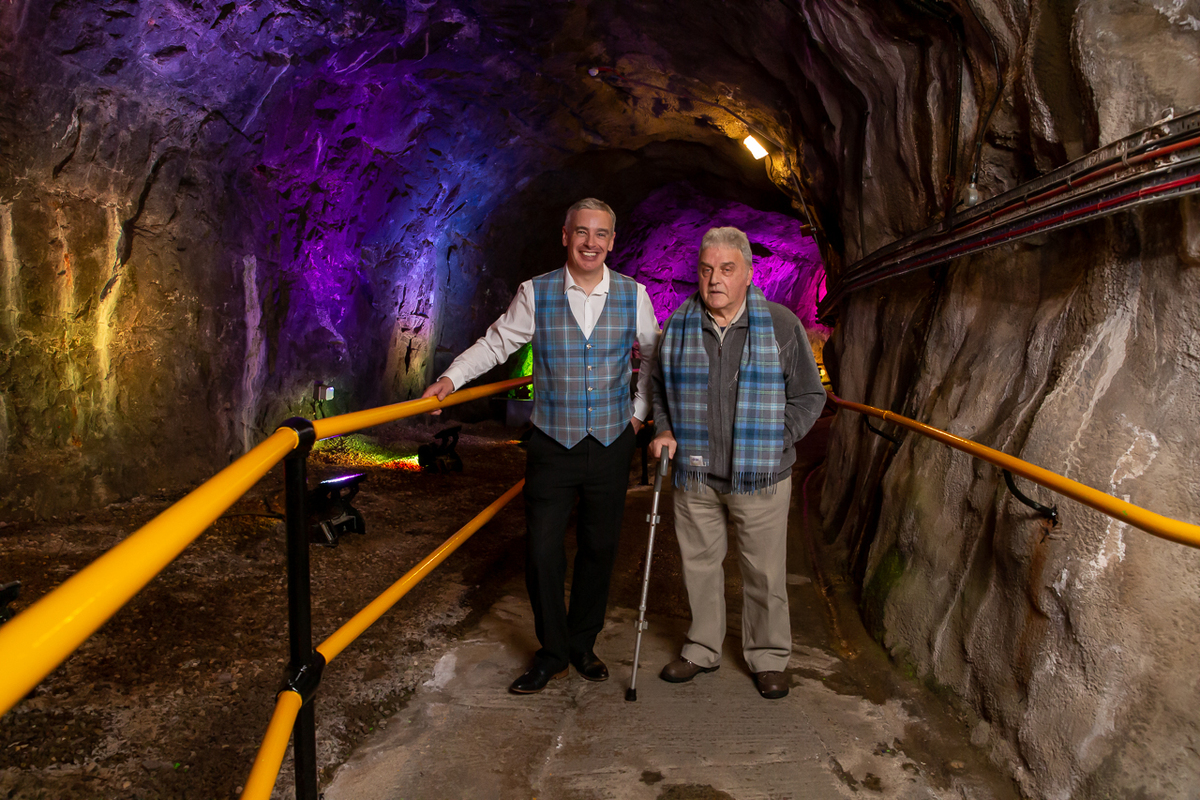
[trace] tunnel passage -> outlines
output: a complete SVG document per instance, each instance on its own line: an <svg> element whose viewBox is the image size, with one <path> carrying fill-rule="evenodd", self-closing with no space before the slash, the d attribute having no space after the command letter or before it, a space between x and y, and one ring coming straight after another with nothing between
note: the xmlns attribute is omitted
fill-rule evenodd
<svg viewBox="0 0 1200 800"><path fill-rule="evenodd" d="M994 0L592 2L284 0L222 5L159 0L0 2L0 452L4 519L29 521L143 494L170 494L207 477L291 414L316 415L410 397L503 308L517 281L555 265L561 209L582 194L605 195L621 216L616 256L654 261L687 225L686 209L741 219L779 213L758 242L760 259L807 265L783 296L820 294L812 254L788 250L792 225L809 226L830 279L896 240L950 226L961 205L1002 195L1115 141L1200 107L1198 13L1191 2L1007 3ZM915 444L892 445L839 416L821 493L831 547L862 553L864 596L892 655L978 713L977 741L1035 797L1194 796L1200 773L1179 743L1196 738L1197 688L1177 680L1200 656L1194 613L1196 561L1078 507L1063 509L1064 533L1049 537L1008 499L995 472ZM968 436L1180 519L1200 518L1190 467L1198 459L1197 315L1200 209L1185 196L960 259L849 296L838 305L825 352L840 393ZM636 269L674 298L687 290L676 261L669 276ZM754 163L737 142L756 132L772 152ZM310 400L316 380L339 389L328 409Z"/></svg>
<svg viewBox="0 0 1200 800"><path fill-rule="evenodd" d="M600 195L625 219L655 191L685 180L699 197L799 219L797 183L783 178L793 140L753 94L686 78L635 54L605 53L604 30L623 23L617 6L446 4L343 3L186 9L171 3L103 6L63 1L47 9L24 1L3 9L8 74L22 91L10 99L3 212L6 373L1 453L20 459L25 473L81 476L53 487L25 477L4 506L12 513L43 513L185 482L248 447L292 413L330 413L410 397L504 309L518 281L558 266L562 211L579 196ZM783 148L757 163L738 142L752 119ZM318 410L310 400L314 381L336 386L335 401ZM627 20L646 36L668 24L637 11ZM177 453L165 472L150 461L153 454ZM698 67L712 55L699 51L677 67Z"/></svg>

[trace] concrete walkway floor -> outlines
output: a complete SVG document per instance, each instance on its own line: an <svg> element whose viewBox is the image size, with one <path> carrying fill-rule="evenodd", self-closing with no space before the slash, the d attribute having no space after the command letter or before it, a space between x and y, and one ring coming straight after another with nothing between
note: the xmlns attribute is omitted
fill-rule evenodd
<svg viewBox="0 0 1200 800"><path fill-rule="evenodd" d="M573 672L532 697L508 694L507 685L524 670L536 644L524 587L517 575L471 633L441 656L432 674L403 710L339 770L324 795L327 800L419 800L430 798L577 800L651 800L866 797L1011 800L1017 793L968 742L970 720L946 711L930 693L900 675L863 631L852 609L831 625L834 602L817 591L805 531L812 503L799 472L791 517L789 584L795 646L789 669L791 694L773 702L759 697L740 654L740 588L735 561L727 562L729 629L722 669L677 686L659 680L658 670L677 655L689 622L670 514L670 492L663 492L664 521L655 547L648 629L643 638L635 702L624 700L630 677L651 491L647 487L630 490L621 560L616 569L608 622L595 649L613 673L608 682L589 683Z"/></svg>

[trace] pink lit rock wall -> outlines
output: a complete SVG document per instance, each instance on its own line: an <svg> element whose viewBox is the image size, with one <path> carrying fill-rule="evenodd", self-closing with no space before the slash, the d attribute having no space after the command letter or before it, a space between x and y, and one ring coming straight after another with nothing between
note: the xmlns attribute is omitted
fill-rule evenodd
<svg viewBox="0 0 1200 800"><path fill-rule="evenodd" d="M711 227L732 226L746 232L754 255L754 282L770 300L794 310L812 341L825 341L830 330L816 320L816 305L824 291L825 272L815 240L803 233L800 220L773 212L756 210L738 202L717 200L700 194L687 182L672 184L653 193L635 208L627 221L619 221L612 263L615 269L646 284L660 324L697 288L698 248L705 232Z"/></svg>

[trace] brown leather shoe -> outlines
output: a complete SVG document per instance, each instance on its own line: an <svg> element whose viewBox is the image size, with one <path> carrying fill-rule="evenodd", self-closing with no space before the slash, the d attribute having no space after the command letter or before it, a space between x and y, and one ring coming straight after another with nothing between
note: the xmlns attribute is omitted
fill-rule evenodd
<svg viewBox="0 0 1200 800"><path fill-rule="evenodd" d="M780 671L766 671L754 673L755 684L761 696L768 699L777 699L785 697L789 691L789 685L786 675Z"/></svg>
<svg viewBox="0 0 1200 800"><path fill-rule="evenodd" d="M687 682L693 679L697 674L715 672L720 666L703 667L681 657L663 667L659 677L665 681L675 683Z"/></svg>

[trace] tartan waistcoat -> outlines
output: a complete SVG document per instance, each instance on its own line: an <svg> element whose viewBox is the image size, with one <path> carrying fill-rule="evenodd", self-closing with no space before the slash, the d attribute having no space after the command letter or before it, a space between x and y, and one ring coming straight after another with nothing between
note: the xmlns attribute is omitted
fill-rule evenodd
<svg viewBox="0 0 1200 800"><path fill-rule="evenodd" d="M637 285L633 280L609 270L610 286L603 310L589 337L585 338L571 310L564 289L564 267L533 279L535 298L535 328L532 341L534 388L533 424L564 446L573 447L590 434L607 447L629 426L633 411L630 387L632 349L636 339Z"/></svg>

